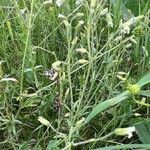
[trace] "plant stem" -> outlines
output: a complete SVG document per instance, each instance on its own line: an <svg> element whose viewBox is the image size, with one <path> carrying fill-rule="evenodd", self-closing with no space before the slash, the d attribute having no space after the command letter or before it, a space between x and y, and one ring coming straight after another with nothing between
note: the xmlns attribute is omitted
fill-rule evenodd
<svg viewBox="0 0 150 150"><path fill-rule="evenodd" d="M76 143L71 144L74 146L77 146L90 143L93 142L101 141L113 135L115 133L113 132L110 133L100 138L94 139L94 138L84 141Z"/></svg>
<svg viewBox="0 0 150 150"><path fill-rule="evenodd" d="M32 18L33 12L34 0L32 0L31 5L31 12L29 17L28 28L26 41L24 53L23 58L22 68L21 73L21 81L20 90L20 94L22 94L23 90L24 75L24 70L25 66L26 56L28 49L29 45L29 41L31 33L32 25Z"/></svg>

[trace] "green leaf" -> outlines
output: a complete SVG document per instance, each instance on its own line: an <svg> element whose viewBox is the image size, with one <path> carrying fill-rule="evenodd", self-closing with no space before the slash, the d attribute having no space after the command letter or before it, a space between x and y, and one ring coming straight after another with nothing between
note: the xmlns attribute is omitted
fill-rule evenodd
<svg viewBox="0 0 150 150"><path fill-rule="evenodd" d="M22 108L33 107L37 106L37 103L41 102L40 101L40 99L34 98L28 98L27 100L23 102L22 107Z"/></svg>
<svg viewBox="0 0 150 150"><path fill-rule="evenodd" d="M57 146L60 144L61 140L50 140L48 145L46 149L47 150L59 150L61 149Z"/></svg>
<svg viewBox="0 0 150 150"><path fill-rule="evenodd" d="M145 120L141 122L134 125L137 131L137 133L141 141L145 144L150 144L150 120Z"/></svg>
<svg viewBox="0 0 150 150"><path fill-rule="evenodd" d="M124 149L124 150L128 148L132 149L135 148L137 149L135 150L139 149L141 149L145 150L143 149L147 150L145 149L150 148L150 145L148 144L124 144L126 145L123 144L121 145L111 146L105 147L94 149L95 150L119 150Z"/></svg>
<svg viewBox="0 0 150 150"><path fill-rule="evenodd" d="M24 143L20 145L19 150L28 150L28 144L29 143L25 142Z"/></svg>
<svg viewBox="0 0 150 150"><path fill-rule="evenodd" d="M85 123L85 124L87 123L96 116L96 115L110 107L115 105L124 100L125 100L131 96L131 92L127 90L126 91L119 95L113 98L102 102L97 105L87 117ZM150 83L150 71L140 79L136 84L137 84L141 87L145 85L146 84Z"/></svg>
<svg viewBox="0 0 150 150"><path fill-rule="evenodd" d="M150 97L150 90L146 90L144 91L140 91L140 95L148 97Z"/></svg>
<svg viewBox="0 0 150 150"><path fill-rule="evenodd" d="M85 123L87 123L99 113L105 110L109 107L113 106L117 104L123 100L127 99L129 95L130 95L132 94L128 91L126 91L116 97L102 102L97 105L92 111L86 119Z"/></svg>
<svg viewBox="0 0 150 150"><path fill-rule="evenodd" d="M140 87L141 87L149 83L150 83L150 71L140 79L140 80L136 83L140 85Z"/></svg>

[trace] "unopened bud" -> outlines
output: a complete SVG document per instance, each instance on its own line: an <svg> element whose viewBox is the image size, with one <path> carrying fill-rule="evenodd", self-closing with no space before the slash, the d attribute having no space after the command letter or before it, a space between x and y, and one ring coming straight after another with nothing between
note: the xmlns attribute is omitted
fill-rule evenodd
<svg viewBox="0 0 150 150"><path fill-rule="evenodd" d="M44 118L42 117L38 117L38 121L42 124L48 127L50 126L50 122Z"/></svg>
<svg viewBox="0 0 150 150"><path fill-rule="evenodd" d="M88 63L88 61L83 59L81 59L79 60L78 61L79 64L84 64Z"/></svg>
<svg viewBox="0 0 150 150"><path fill-rule="evenodd" d="M84 48L79 48L75 50L78 52L83 54L88 52L87 51L85 48Z"/></svg>
<svg viewBox="0 0 150 150"><path fill-rule="evenodd" d="M134 125L133 127L123 128L118 128L114 130L114 133L118 136L124 136L128 135L128 138L130 138L134 135L132 135L134 131L135 132L136 131Z"/></svg>

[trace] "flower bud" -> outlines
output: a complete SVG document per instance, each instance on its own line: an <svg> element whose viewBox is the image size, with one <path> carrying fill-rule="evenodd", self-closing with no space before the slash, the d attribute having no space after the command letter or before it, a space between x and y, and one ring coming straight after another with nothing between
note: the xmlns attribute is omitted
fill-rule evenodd
<svg viewBox="0 0 150 150"><path fill-rule="evenodd" d="M44 5L48 5L52 4L52 0L46 0L48 1L44 1L43 4Z"/></svg>
<svg viewBox="0 0 150 150"><path fill-rule="evenodd" d="M117 75L117 78L123 81L126 81L127 79L119 75Z"/></svg>
<svg viewBox="0 0 150 150"><path fill-rule="evenodd" d="M140 90L140 86L137 84L135 84L131 85L133 84L128 84L127 89L134 95L135 95L139 94Z"/></svg>
<svg viewBox="0 0 150 150"><path fill-rule="evenodd" d="M79 48L75 50L78 52L83 54L88 52L87 51L85 48L84 48Z"/></svg>
<svg viewBox="0 0 150 150"><path fill-rule="evenodd" d="M83 59L81 59L79 60L78 61L79 64L84 64L88 63L88 61Z"/></svg>
<svg viewBox="0 0 150 150"><path fill-rule="evenodd" d="M134 135L132 135L134 131L135 132L136 131L134 125L133 127L123 128L118 128L114 130L114 133L118 136L124 136L128 135L128 138L130 138Z"/></svg>
<svg viewBox="0 0 150 150"><path fill-rule="evenodd" d="M80 120L76 123L76 127L80 127L85 121L85 118L83 116L81 120Z"/></svg>
<svg viewBox="0 0 150 150"><path fill-rule="evenodd" d="M40 116L39 118L38 116L38 121L42 124L48 127L50 126L50 122L44 118Z"/></svg>
<svg viewBox="0 0 150 150"><path fill-rule="evenodd" d="M53 63L52 66L53 68L58 67L61 65L62 61L57 61Z"/></svg>

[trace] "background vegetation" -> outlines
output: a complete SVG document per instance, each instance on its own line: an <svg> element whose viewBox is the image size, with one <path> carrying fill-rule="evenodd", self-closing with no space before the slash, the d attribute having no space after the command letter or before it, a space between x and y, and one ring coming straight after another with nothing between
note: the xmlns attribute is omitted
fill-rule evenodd
<svg viewBox="0 0 150 150"><path fill-rule="evenodd" d="M126 101L120 97L116 103L111 104L111 101L99 107L95 107L106 100L115 97L125 91L129 83L134 84L144 76L150 69L150 0L144 0L75 0L56 1L32 0L1 0L0 3L0 149L18 149L22 150L33 149L37 150L82 149L94 149L105 146L108 150L118 148L108 147L111 145L120 145L124 148L128 149L136 147L142 148L139 144L145 144L148 150L150 140L144 141L142 132L150 133L150 127L145 124L147 131L139 125L137 125L137 130L141 130L140 134L135 133L129 140L127 136L118 136L113 133L116 128L124 128L131 127L142 121L149 121L150 112L149 107L150 84L145 85L143 89L147 94L125 97ZM92 109L96 110L96 115L91 114ZM145 76L148 84L150 75ZM90 113L90 119L85 120ZM150 137L148 133L146 139Z"/></svg>

